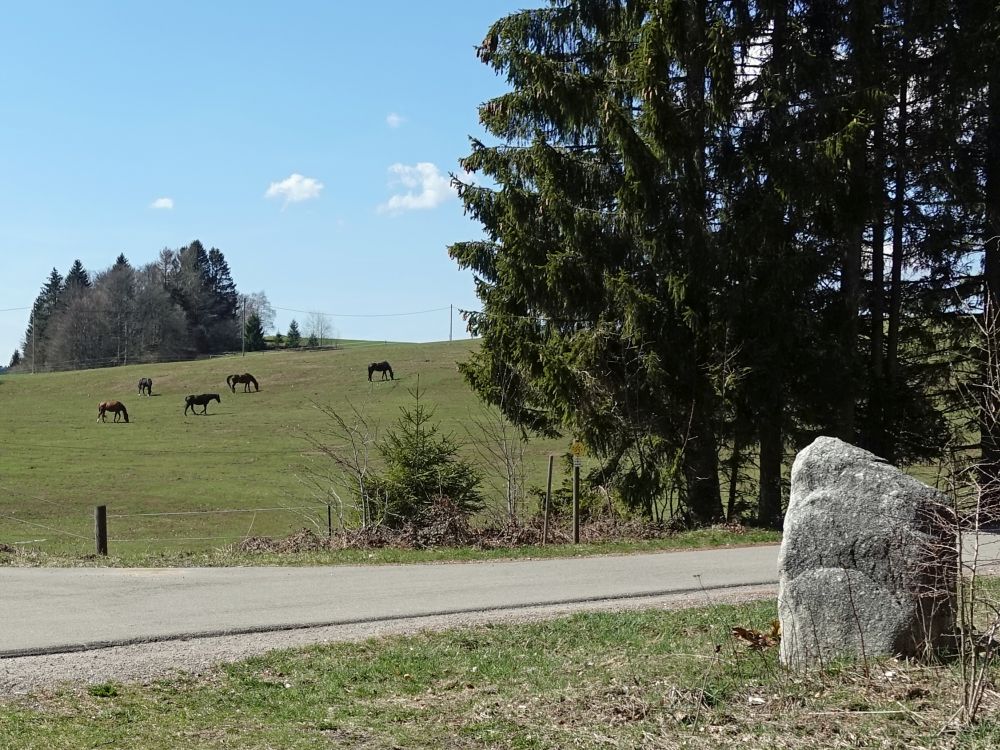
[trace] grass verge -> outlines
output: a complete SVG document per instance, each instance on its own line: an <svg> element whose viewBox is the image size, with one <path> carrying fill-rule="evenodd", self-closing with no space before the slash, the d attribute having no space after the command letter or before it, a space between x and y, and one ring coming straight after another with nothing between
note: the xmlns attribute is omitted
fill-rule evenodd
<svg viewBox="0 0 1000 750"><path fill-rule="evenodd" d="M766 629L775 612L774 601L683 610L584 614L533 624L488 626L278 652L197 675L181 675L144 685L107 684L65 688L0 702L0 747L9 748L302 748L550 748L554 747L745 748L993 748L1000 742L996 693L991 693L986 718L975 727L960 729L949 726L960 694L957 669L947 665L928 667L892 661L878 662L865 671L847 666L820 674L796 674L780 669L774 648L756 652L728 635L733 625Z"/></svg>
<svg viewBox="0 0 1000 750"><path fill-rule="evenodd" d="M780 532L749 528L736 531L720 527L680 532L656 539L621 541L574 545L568 544L532 545L486 549L471 547L445 547L426 549L407 549L391 547L375 549L329 549L302 551L251 553L239 552L232 547L171 552L158 549L115 551L113 545L109 556L58 554L33 547L0 545L0 566L32 566L65 567L69 566L154 567L263 566L390 564L455 562L506 559L534 559L701 549L780 543Z"/></svg>

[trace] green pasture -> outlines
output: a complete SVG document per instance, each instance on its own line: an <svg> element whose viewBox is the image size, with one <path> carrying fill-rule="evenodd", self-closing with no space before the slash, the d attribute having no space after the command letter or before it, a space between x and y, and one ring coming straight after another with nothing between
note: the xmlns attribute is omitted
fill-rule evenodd
<svg viewBox="0 0 1000 750"><path fill-rule="evenodd" d="M68 372L0 376L0 543L24 544L54 553L84 554L93 550L93 506L107 505L112 551L136 553L214 548L248 535L283 535L304 527L326 529L326 501L310 485L310 470L325 468L306 436L322 437L331 424L317 406L328 406L347 416L353 404L384 431L413 400L409 391L419 384L442 429L466 443L466 456L476 458L474 442L484 440L473 421L482 415L480 403L458 374L456 364L467 357L476 342L458 341L428 344L359 344L335 350L266 352L191 361ZM528 444L527 465L533 482L542 486L548 452L566 450L566 441L535 441ZM128 407L131 423L97 423L98 402L119 399ZM210 403L207 416L184 415L185 395L218 392L222 403ZM260 382L260 392L229 392L227 374L250 371ZM383 359L391 361L397 380L367 382L367 363ZM141 376L153 378L153 397L137 397L137 383ZM193 515L191 511L232 511Z"/></svg>

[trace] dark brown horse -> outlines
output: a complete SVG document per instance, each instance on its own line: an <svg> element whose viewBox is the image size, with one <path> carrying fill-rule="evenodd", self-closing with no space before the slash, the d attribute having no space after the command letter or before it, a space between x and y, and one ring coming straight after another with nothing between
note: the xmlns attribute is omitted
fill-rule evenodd
<svg viewBox="0 0 1000 750"><path fill-rule="evenodd" d="M372 382L372 376L373 372L382 372L382 381L388 378L394 380L394 376L393 371L390 365L387 361L381 361L383 362L371 363L368 367L368 380Z"/></svg>
<svg viewBox="0 0 1000 750"><path fill-rule="evenodd" d="M151 397L152 379L144 377L139 380L138 385L138 389L140 397L144 394Z"/></svg>
<svg viewBox="0 0 1000 750"><path fill-rule="evenodd" d="M207 406L212 400L221 403L220 395L216 394L202 394L198 395L188 395L185 400L186 404L184 414L186 415L190 408L193 414L197 414L195 407L200 405L204 408L201 414L207 414Z"/></svg>
<svg viewBox="0 0 1000 750"><path fill-rule="evenodd" d="M106 422L106 413L110 411L115 414L113 422L118 422L120 416L124 418L125 423L129 423L129 417L125 406L118 400L99 402L98 413L98 421L102 422Z"/></svg>
<svg viewBox="0 0 1000 750"><path fill-rule="evenodd" d="M227 377L227 383L234 394L236 391L236 384L241 383L245 385L244 392L250 392L250 385L253 385L255 391L259 391L258 381L249 373L245 373L241 374L234 374Z"/></svg>

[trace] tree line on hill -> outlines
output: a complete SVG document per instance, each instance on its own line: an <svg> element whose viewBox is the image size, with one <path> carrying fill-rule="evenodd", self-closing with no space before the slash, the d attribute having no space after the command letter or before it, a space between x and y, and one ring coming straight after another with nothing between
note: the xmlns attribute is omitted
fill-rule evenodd
<svg viewBox="0 0 1000 750"><path fill-rule="evenodd" d="M239 349L241 341L240 320L241 303L248 303L256 315L259 307L269 308L265 294L239 295L223 252L215 248L206 250L199 240L179 249L163 249L156 261L136 269L122 253L110 268L91 275L77 259L64 277L54 268L35 301L21 347L11 360L12 368L40 371L120 365L144 361L184 358Z"/></svg>
<svg viewBox="0 0 1000 750"><path fill-rule="evenodd" d="M482 309L469 323L483 344L462 369L478 392L525 429L576 436L602 463L590 479L615 490L626 503L652 517L676 503L696 523L748 514L766 526L780 523L788 452L819 434L835 435L899 463L936 460L950 444L981 432L982 465L991 477L1000 465L1000 433L988 411L964 399L990 375L980 349L995 345L978 327L988 303L1000 294L1000 19L993 4L950 0L847 0L803 3L780 0L553 0L543 8L517 12L494 23L477 54L508 81L511 90L481 105L479 114L492 142L474 141L462 169L488 178L456 183L466 210L484 226L485 239L453 244L449 252L461 267L475 272Z"/></svg>
<svg viewBox="0 0 1000 750"><path fill-rule="evenodd" d="M306 323L307 332L304 336L296 320L291 320L286 337L277 331L269 341L266 332L274 328L275 311L264 292L239 293L224 255L217 247L206 250L199 240L182 248L161 250L156 261L137 268L121 253L110 268L93 274L77 259L64 277L54 267L35 300L20 349L13 352L8 368L14 371L47 371L123 365L139 362L174 360L241 350L259 351L271 348L319 347L337 335L324 314L311 313Z"/></svg>

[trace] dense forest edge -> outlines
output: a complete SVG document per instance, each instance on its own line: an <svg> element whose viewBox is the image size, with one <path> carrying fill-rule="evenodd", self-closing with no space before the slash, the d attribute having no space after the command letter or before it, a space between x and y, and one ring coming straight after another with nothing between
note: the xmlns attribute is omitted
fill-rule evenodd
<svg viewBox="0 0 1000 750"><path fill-rule="evenodd" d="M517 424L540 433L571 433L603 461L596 472L633 509L648 516L673 497L693 525L741 515L778 528L787 496L788 454L820 435L836 436L898 464L977 465L973 476L995 478L1000 465L995 328L987 313L1000 288L1000 20L990 5L953 2L606 2L557 0L501 18L489 29L477 56L510 84L510 91L480 105L480 119L490 139L474 139L456 182L466 211L483 225L485 237L450 246L455 262L474 273L483 309L469 320L483 345L462 368L475 390ZM752 482L751 498L735 491Z"/></svg>

